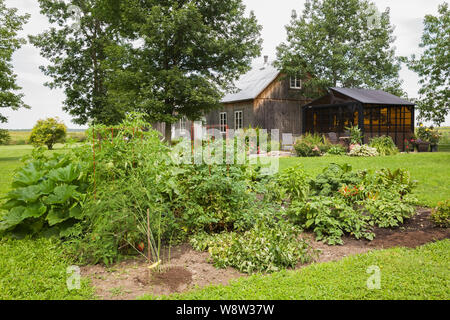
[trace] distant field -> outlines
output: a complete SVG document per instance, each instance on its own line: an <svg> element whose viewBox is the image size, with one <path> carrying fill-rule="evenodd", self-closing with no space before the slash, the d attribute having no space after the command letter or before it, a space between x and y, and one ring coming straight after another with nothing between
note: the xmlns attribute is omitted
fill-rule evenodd
<svg viewBox="0 0 450 320"><path fill-rule="evenodd" d="M11 137L10 145L23 145L28 144L28 142L31 132L31 130L22 130L18 131L14 130L10 130L9 132ZM84 131L68 131L67 134L67 138L75 139L76 141L80 141L85 139L86 136Z"/></svg>
<svg viewBox="0 0 450 320"><path fill-rule="evenodd" d="M439 151L442 152L450 152L450 127L442 127L438 128L438 131L442 133L442 137L439 144Z"/></svg>

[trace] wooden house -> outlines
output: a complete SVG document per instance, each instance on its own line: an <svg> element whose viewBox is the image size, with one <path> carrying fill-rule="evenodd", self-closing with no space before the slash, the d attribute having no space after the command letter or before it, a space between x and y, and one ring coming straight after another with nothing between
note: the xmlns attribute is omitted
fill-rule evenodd
<svg viewBox="0 0 450 320"><path fill-rule="evenodd" d="M250 127L254 128L258 127L269 131L272 129L278 129L280 133L290 133L297 136L301 134L303 130L302 125L302 116L301 107L310 101L302 95L302 83L303 79L294 78L290 78L281 73L268 61L268 57L264 56L264 63L255 66L247 73L242 76L235 84L238 90L235 92L225 95L221 102L223 107L212 111L205 115L206 126L218 128L224 133L227 128L236 130Z"/></svg>

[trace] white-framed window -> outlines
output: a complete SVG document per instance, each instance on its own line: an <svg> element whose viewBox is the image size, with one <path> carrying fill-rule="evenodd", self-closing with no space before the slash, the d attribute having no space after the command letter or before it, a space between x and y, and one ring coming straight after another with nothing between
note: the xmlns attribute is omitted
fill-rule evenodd
<svg viewBox="0 0 450 320"><path fill-rule="evenodd" d="M186 132L187 119L186 117L182 117L179 121L180 132L182 132L182 133Z"/></svg>
<svg viewBox="0 0 450 320"><path fill-rule="evenodd" d="M290 88L293 89L301 89L302 87L302 81L300 77L296 76L291 76L290 79Z"/></svg>
<svg viewBox="0 0 450 320"><path fill-rule="evenodd" d="M227 113L225 112L221 112L220 115L220 122L219 120L220 127L220 131L223 133L225 133L227 128Z"/></svg>
<svg viewBox="0 0 450 320"><path fill-rule="evenodd" d="M242 129L243 127L243 112L241 111L235 111L235 130Z"/></svg>

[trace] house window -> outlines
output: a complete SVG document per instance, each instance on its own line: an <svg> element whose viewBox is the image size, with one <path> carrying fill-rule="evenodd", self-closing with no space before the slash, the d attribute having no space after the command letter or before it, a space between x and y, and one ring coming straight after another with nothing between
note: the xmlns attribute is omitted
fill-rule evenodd
<svg viewBox="0 0 450 320"><path fill-rule="evenodd" d="M225 133L227 128L227 113L225 112L221 112L220 115L220 131L223 133Z"/></svg>
<svg viewBox="0 0 450 320"><path fill-rule="evenodd" d="M180 132L184 133L185 131L186 133L186 127L187 121L186 117L182 117L179 121Z"/></svg>
<svg viewBox="0 0 450 320"><path fill-rule="evenodd" d="M235 111L235 130L242 129L243 127L243 112L241 111Z"/></svg>
<svg viewBox="0 0 450 320"><path fill-rule="evenodd" d="M293 89L301 89L302 87L302 80L297 76L291 76L290 79L290 88Z"/></svg>

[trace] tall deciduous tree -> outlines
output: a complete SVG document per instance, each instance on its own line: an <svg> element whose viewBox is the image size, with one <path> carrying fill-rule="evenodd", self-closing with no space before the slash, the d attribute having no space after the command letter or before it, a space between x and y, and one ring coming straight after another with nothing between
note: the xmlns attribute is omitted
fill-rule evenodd
<svg viewBox="0 0 450 320"><path fill-rule="evenodd" d="M247 16L241 0L181 0L130 0L122 2L121 13L122 29L129 40L128 45L118 45L110 48L110 58L108 68L111 72L108 78L110 91L108 97L111 104L143 112L148 115L148 120L166 123L165 139L170 140L171 124L181 117L186 116L192 120L197 120L207 111L219 106L219 102L225 90L230 88L235 80L250 67L251 60L259 55L261 50L260 28L253 13Z"/></svg>
<svg viewBox="0 0 450 320"><path fill-rule="evenodd" d="M421 41L420 47L424 49L423 53L418 59L414 54L407 63L411 70L417 72L420 78L420 83L422 86L419 91L420 97L417 102L419 113L419 118L428 121L432 121L436 124L439 125L445 121L445 117L450 113L450 13L448 3L444 3L438 7L438 16L429 15L425 16L424 23L424 30Z"/></svg>
<svg viewBox="0 0 450 320"><path fill-rule="evenodd" d="M23 94L17 92L22 88L17 85L16 80L17 76L13 73L12 57L13 53L21 47L25 42L25 40L19 37L18 33L22 28L23 24L27 22L29 15L17 15L17 8L7 8L5 5L3 0L0 0L0 108L12 108L14 111L21 107L28 107L23 101ZM7 118L0 114L0 122L2 123L7 122Z"/></svg>
<svg viewBox="0 0 450 320"><path fill-rule="evenodd" d="M50 61L49 66L42 66L41 70L53 80L45 84L51 88L63 88L66 96L63 109L71 114L74 118L74 123L85 124L90 121L99 123L112 124L119 122L122 118L124 111L119 109L114 109L106 103L107 89L105 84L106 74L103 64L107 56L106 49L109 45L118 41L116 28L109 22L114 14L114 8L109 0L38 0L42 14L46 15L49 21L53 25L50 29L39 35L30 37L30 41L41 51L41 55Z"/></svg>
<svg viewBox="0 0 450 320"><path fill-rule="evenodd" d="M398 95L403 95L399 78L400 63L395 54L393 31L393 27L390 22L389 8L382 13L377 12L375 5L365 0L307 0L303 13L299 17L294 11L290 24L286 26L287 34L287 42L281 44L277 49L277 65L287 73L291 75L298 75L311 78L304 85L306 94L311 97L315 97L331 86L356 87L382 89Z"/></svg>

